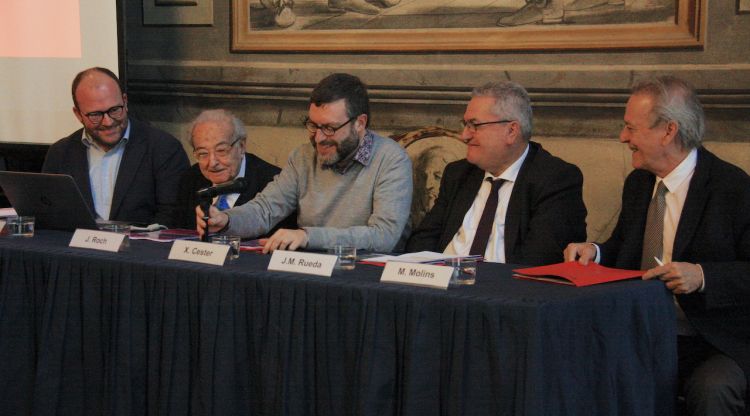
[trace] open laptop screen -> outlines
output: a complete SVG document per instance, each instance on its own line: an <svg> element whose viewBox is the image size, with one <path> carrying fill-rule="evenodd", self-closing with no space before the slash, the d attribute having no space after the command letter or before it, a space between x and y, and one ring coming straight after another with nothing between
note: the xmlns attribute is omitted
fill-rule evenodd
<svg viewBox="0 0 750 416"><path fill-rule="evenodd" d="M67 175L20 172L0 171L0 186L18 215L32 215L36 217L36 229L49 229L73 231L77 228L97 229L95 218L85 202L81 193L72 177Z"/></svg>

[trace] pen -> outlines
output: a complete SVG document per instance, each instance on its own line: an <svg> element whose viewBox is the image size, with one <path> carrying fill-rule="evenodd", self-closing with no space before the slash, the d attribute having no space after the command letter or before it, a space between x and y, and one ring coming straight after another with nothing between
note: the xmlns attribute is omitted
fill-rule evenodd
<svg viewBox="0 0 750 416"><path fill-rule="evenodd" d="M663 261L658 258L659 257L654 256L654 260L656 261L659 266L663 266L664 265Z"/></svg>

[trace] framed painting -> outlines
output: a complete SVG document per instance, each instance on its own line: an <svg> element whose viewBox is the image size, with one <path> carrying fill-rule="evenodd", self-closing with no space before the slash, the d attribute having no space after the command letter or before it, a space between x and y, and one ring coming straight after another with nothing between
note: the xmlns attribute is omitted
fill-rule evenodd
<svg viewBox="0 0 750 416"><path fill-rule="evenodd" d="M705 36L705 0L232 0L232 47L234 51L381 51L388 52L574 50L668 48L702 48Z"/></svg>

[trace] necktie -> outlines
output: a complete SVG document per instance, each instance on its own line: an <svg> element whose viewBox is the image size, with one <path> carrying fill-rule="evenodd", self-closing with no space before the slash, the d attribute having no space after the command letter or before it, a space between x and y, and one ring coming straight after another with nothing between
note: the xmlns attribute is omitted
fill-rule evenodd
<svg viewBox="0 0 750 416"><path fill-rule="evenodd" d="M494 180L487 178L492 187L480 219L470 251L470 255L484 255L493 229L495 215L498 204L498 192L500 187L504 181L503 179Z"/></svg>
<svg viewBox="0 0 750 416"><path fill-rule="evenodd" d="M222 211L229 209L230 207L226 198L226 195L220 195L217 200L215 204L216 208Z"/></svg>
<svg viewBox="0 0 750 416"><path fill-rule="evenodd" d="M663 233L665 209L666 207L665 196L667 189L663 182L664 181L660 181L648 207L647 217L643 240L643 247L641 265L641 270L645 270L658 266L654 257L662 258L663 254Z"/></svg>

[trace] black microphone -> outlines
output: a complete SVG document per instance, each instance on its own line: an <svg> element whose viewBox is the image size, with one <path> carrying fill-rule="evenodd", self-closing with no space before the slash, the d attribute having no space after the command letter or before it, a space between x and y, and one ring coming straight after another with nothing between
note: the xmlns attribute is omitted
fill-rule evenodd
<svg viewBox="0 0 750 416"><path fill-rule="evenodd" d="M210 199L220 195L235 193L243 191L247 186L247 180L244 178L236 178L238 179L221 184L201 189L196 192L196 194L199 198L206 199Z"/></svg>

